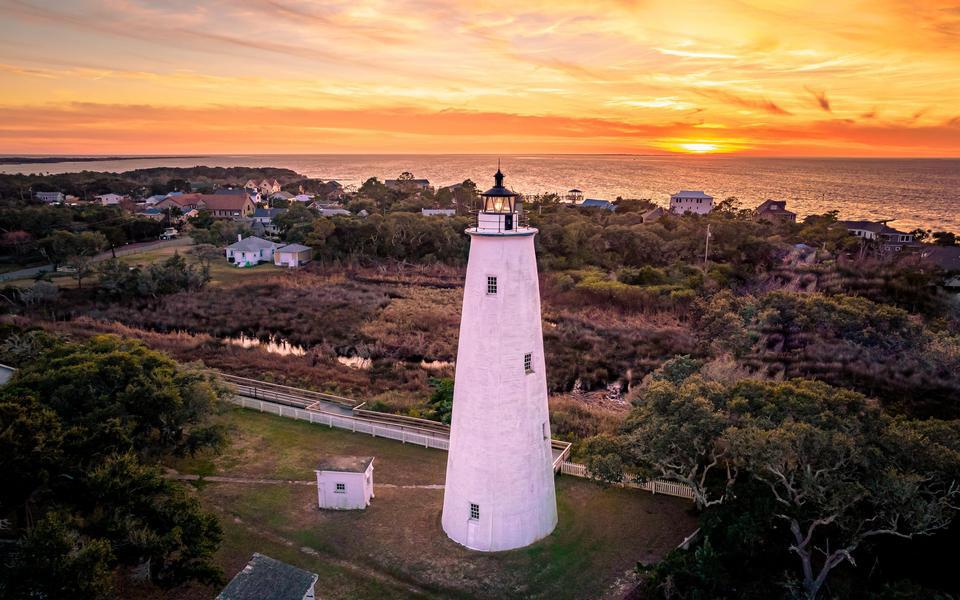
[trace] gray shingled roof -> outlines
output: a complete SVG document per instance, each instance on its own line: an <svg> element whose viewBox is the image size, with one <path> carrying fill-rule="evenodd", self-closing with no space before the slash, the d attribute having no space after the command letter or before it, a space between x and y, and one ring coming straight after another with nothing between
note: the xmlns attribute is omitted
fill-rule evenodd
<svg viewBox="0 0 960 600"><path fill-rule="evenodd" d="M280 247L278 250L280 252L300 252L304 251L311 250L311 248L307 246L299 244L294 243Z"/></svg>
<svg viewBox="0 0 960 600"><path fill-rule="evenodd" d="M217 600L302 600L306 594L318 579L318 575L255 552L250 561L230 582L217 597Z"/></svg>
<svg viewBox="0 0 960 600"><path fill-rule="evenodd" d="M274 249L279 245L255 236L251 236L227 246L227 249L244 252L255 252L266 249Z"/></svg>

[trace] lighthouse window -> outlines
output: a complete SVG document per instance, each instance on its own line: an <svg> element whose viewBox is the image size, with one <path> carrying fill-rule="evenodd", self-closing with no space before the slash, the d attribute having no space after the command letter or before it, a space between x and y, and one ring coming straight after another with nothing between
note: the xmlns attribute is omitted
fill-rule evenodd
<svg viewBox="0 0 960 600"><path fill-rule="evenodd" d="M345 493L345 484L343 483L336 483L335 486L335 492L338 493Z"/></svg>
<svg viewBox="0 0 960 600"><path fill-rule="evenodd" d="M524 355L524 367L525 373L529 374L533 372L532 365L532 353L528 353Z"/></svg>
<svg viewBox="0 0 960 600"><path fill-rule="evenodd" d="M480 513L479 509L479 505L474 503L470 503L470 520L479 520Z"/></svg>
<svg viewBox="0 0 960 600"><path fill-rule="evenodd" d="M493 295L497 293L497 276L487 276L487 294Z"/></svg>

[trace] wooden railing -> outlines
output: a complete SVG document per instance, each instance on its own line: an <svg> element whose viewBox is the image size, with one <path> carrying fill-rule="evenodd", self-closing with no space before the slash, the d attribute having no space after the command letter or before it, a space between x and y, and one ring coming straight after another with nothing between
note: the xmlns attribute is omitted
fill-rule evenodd
<svg viewBox="0 0 960 600"><path fill-rule="evenodd" d="M654 494L664 494L693 500L693 491L688 485L678 482L661 479L655 479L642 482L633 482L629 481L618 484L620 487L624 487L648 491ZM591 476L586 465L569 462L563 462L561 466L560 473L585 478L590 478Z"/></svg>

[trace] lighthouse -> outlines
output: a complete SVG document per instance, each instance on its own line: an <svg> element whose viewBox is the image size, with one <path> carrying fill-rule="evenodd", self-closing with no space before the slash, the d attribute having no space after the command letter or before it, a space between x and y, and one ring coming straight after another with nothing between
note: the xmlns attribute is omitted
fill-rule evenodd
<svg viewBox="0 0 960 600"><path fill-rule="evenodd" d="M557 524L557 516L541 320L540 300L534 240L537 230L526 225L519 195L504 186L504 175L497 169L494 187L481 194L482 205L475 226L465 230L471 236L457 355L453 408L441 527L453 541L479 551L498 551L523 547L549 535Z"/></svg>

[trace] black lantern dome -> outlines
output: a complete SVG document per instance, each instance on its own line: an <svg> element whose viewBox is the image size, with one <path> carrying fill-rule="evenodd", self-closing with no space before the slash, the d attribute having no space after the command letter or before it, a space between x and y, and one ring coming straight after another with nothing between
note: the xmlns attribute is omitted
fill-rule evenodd
<svg viewBox="0 0 960 600"><path fill-rule="evenodd" d="M495 180L495 186L480 194L483 201L483 212L490 213L515 213L516 202L521 195L507 188L503 184L504 176L501 171L498 163L498 170L494 176Z"/></svg>

